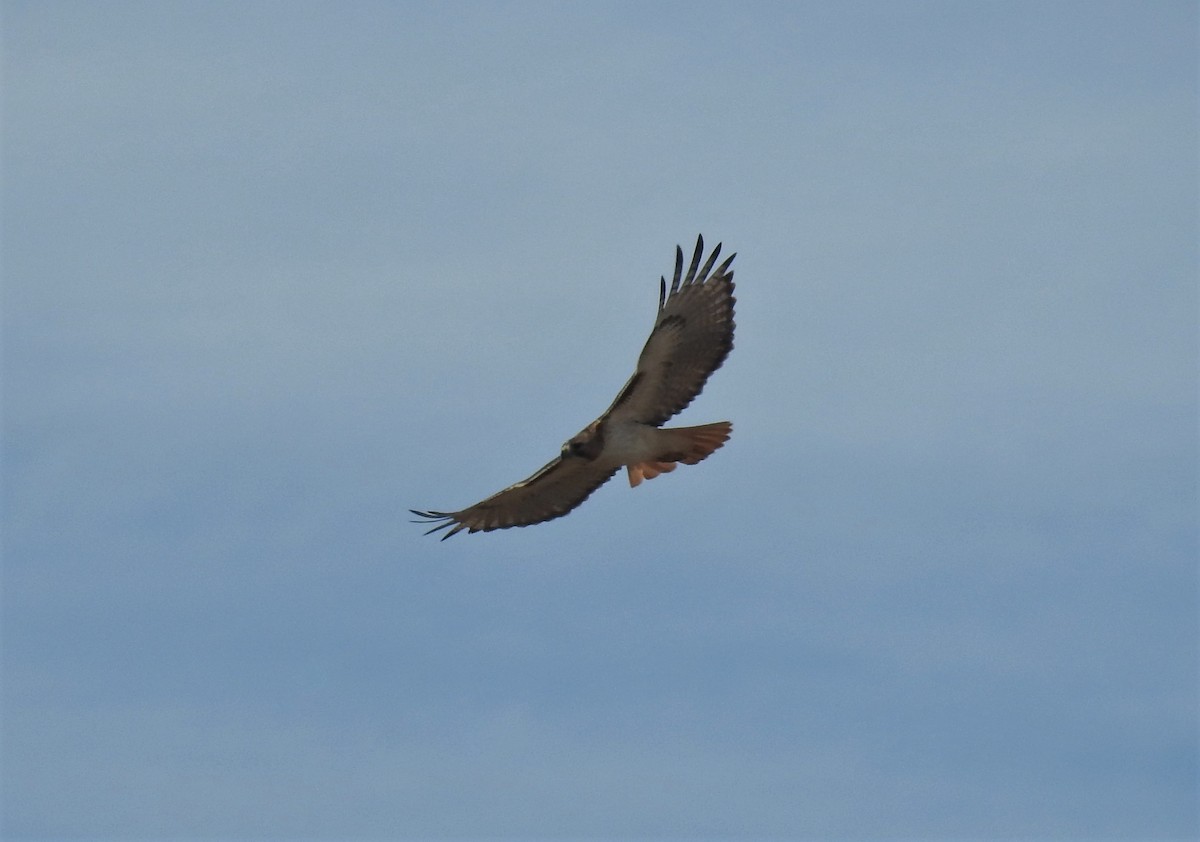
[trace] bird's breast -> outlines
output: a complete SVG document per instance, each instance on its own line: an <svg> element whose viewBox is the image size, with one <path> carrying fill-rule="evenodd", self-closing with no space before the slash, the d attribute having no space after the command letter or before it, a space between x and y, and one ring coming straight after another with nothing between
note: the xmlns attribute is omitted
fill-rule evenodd
<svg viewBox="0 0 1200 842"><path fill-rule="evenodd" d="M624 465L655 458L661 448L661 440L662 432L656 427L632 421L606 423L605 436L605 456L614 463Z"/></svg>

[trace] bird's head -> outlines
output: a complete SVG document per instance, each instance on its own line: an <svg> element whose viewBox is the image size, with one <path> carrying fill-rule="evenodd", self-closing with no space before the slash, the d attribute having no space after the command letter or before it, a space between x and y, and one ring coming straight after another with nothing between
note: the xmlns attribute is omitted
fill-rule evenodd
<svg viewBox="0 0 1200 842"><path fill-rule="evenodd" d="M603 447L603 437L600 431L599 423L597 420L562 445L562 458L579 457L591 460L598 456Z"/></svg>

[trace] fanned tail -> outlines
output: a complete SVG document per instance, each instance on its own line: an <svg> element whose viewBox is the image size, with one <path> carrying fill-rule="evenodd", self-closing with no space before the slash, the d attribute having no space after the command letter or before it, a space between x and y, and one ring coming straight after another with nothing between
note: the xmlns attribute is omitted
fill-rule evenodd
<svg viewBox="0 0 1200 842"><path fill-rule="evenodd" d="M723 421L693 427L666 429L661 432L671 435L667 450L660 458L627 466L630 487L636 487L645 479L651 479L674 470L678 463L693 465L698 463L721 447L730 438L732 427L731 422Z"/></svg>

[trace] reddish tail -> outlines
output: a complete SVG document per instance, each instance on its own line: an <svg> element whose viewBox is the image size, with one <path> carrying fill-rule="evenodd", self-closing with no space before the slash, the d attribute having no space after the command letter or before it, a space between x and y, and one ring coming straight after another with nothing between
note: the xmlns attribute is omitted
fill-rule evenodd
<svg viewBox="0 0 1200 842"><path fill-rule="evenodd" d="M631 487L636 487L645 479L653 479L661 474L673 471L679 463L691 465L696 464L724 445L731 435L732 424L725 421L684 428L664 429L664 453L657 459L626 466Z"/></svg>

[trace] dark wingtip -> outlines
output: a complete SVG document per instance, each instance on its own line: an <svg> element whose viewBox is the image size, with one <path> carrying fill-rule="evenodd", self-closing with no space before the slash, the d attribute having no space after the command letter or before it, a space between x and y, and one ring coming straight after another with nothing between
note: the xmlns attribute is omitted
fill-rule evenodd
<svg viewBox="0 0 1200 842"><path fill-rule="evenodd" d="M705 282L708 278L709 274L719 255L723 244L718 243L701 270L698 277L701 283Z"/></svg>
<svg viewBox="0 0 1200 842"><path fill-rule="evenodd" d="M451 516L450 513L441 512L432 510L426 511L423 510L409 509L410 513L424 519L425 522L436 520L440 520ZM411 521L415 523L422 521Z"/></svg>
<svg viewBox="0 0 1200 842"><path fill-rule="evenodd" d="M737 255L736 252L729 255L727 259L718 267L717 272L718 275L727 275L732 277L732 271L729 271L729 267Z"/></svg>
<svg viewBox="0 0 1200 842"><path fill-rule="evenodd" d="M442 536L441 540L448 538L464 528L464 524L456 522L454 514L431 510L427 511L409 509L411 513L423 519L410 522L423 525L436 524L431 528L422 534L429 535L448 528L453 527L446 535Z"/></svg>
<svg viewBox="0 0 1200 842"><path fill-rule="evenodd" d="M702 235L698 235L697 243L689 269L686 278L683 283L684 287L690 284L696 279L696 273L703 255L703 239Z"/></svg>

